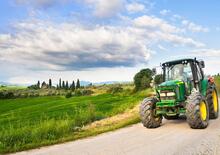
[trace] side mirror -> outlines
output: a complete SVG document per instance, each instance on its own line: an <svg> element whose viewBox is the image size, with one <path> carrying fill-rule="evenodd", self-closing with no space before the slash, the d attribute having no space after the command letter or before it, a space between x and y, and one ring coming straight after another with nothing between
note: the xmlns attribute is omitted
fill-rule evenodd
<svg viewBox="0 0 220 155"><path fill-rule="evenodd" d="M204 61L200 61L199 63L201 68L205 68L205 64Z"/></svg>
<svg viewBox="0 0 220 155"><path fill-rule="evenodd" d="M152 70L154 76L155 75L157 74L156 69L157 68L153 68Z"/></svg>

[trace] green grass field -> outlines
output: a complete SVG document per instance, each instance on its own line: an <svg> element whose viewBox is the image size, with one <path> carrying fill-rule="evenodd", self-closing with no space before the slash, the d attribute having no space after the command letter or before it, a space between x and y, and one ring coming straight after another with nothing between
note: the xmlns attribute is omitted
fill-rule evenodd
<svg viewBox="0 0 220 155"><path fill-rule="evenodd" d="M219 93L220 93L220 76L215 76L214 79L216 85Z"/></svg>
<svg viewBox="0 0 220 155"><path fill-rule="evenodd" d="M115 115L121 113L130 108L132 108L148 94L151 90L146 91L130 95L124 95L127 93L121 93L116 95L110 94L103 94L95 96L88 96L74 97L67 99L63 97L58 96L16 99L0 100L0 153L13 152L37 147L51 144L64 141L67 139L71 140L75 133L83 126L96 120L98 120Z"/></svg>
<svg viewBox="0 0 220 155"><path fill-rule="evenodd" d="M22 86L0 86L0 90L19 90L26 89L26 87Z"/></svg>

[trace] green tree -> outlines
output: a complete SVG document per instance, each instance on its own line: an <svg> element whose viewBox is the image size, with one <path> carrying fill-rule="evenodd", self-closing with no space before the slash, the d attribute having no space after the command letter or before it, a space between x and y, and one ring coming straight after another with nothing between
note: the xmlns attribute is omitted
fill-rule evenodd
<svg viewBox="0 0 220 155"><path fill-rule="evenodd" d="M40 81L38 81L37 86L38 89L40 89Z"/></svg>
<svg viewBox="0 0 220 155"><path fill-rule="evenodd" d="M59 80L59 87L61 90L62 87L62 83L61 85L62 81L61 83L61 77Z"/></svg>
<svg viewBox="0 0 220 155"><path fill-rule="evenodd" d="M77 80L76 89L79 89L80 87L80 82L78 78Z"/></svg>
<svg viewBox="0 0 220 155"><path fill-rule="evenodd" d="M73 81L71 85L71 90L74 91L75 91L76 88L74 80Z"/></svg>
<svg viewBox="0 0 220 155"><path fill-rule="evenodd" d="M49 88L52 88L52 81L53 80L49 79Z"/></svg>
<svg viewBox="0 0 220 155"><path fill-rule="evenodd" d="M66 88L65 87L65 81L63 81L62 84L62 89Z"/></svg>
<svg viewBox="0 0 220 155"><path fill-rule="evenodd" d="M163 75L161 74L157 74L154 78L154 83L157 85L163 82Z"/></svg>
<svg viewBox="0 0 220 155"><path fill-rule="evenodd" d="M152 79L153 74L152 70L148 68L147 69L143 69L137 73L134 77L135 90L138 91L138 90L142 90L146 88L149 88L150 86L150 84L153 78Z"/></svg>
<svg viewBox="0 0 220 155"><path fill-rule="evenodd" d="M68 89L69 89L69 85L67 80L66 83L65 88Z"/></svg>

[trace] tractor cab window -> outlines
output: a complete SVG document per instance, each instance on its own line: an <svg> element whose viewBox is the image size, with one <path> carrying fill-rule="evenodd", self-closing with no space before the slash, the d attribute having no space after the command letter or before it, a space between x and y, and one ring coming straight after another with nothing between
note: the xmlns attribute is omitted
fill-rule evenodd
<svg viewBox="0 0 220 155"><path fill-rule="evenodd" d="M192 78L192 73L190 63L186 63L188 64L178 64L172 65L168 67L165 67L165 79L166 81L175 80L183 80L185 82L190 81Z"/></svg>
<svg viewBox="0 0 220 155"><path fill-rule="evenodd" d="M202 76L201 71L198 65L196 63L197 70L196 68L198 77L199 82L201 79L202 81Z"/></svg>

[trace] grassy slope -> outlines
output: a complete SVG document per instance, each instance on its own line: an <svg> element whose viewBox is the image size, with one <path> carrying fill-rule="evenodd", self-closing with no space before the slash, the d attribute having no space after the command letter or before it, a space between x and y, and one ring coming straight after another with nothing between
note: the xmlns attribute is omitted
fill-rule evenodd
<svg viewBox="0 0 220 155"><path fill-rule="evenodd" d="M137 117L131 117L128 119L115 123L111 126L108 125L94 129L87 128L86 130L81 130L81 127L96 120L98 120L121 113L128 109L132 108L151 91L132 95L125 95L121 94L119 95L103 94L95 96L91 96L75 97L68 99L61 97L45 97L33 98L10 100L1 100L0 107L0 153L18 151L56 143L75 139L97 134L100 133L118 128L131 123L137 121Z"/></svg>
<svg viewBox="0 0 220 155"><path fill-rule="evenodd" d="M220 76L215 76L214 79L215 79L215 83L217 87L218 91L219 94L220 92Z"/></svg>
<svg viewBox="0 0 220 155"><path fill-rule="evenodd" d="M0 90L19 90L26 89L26 87L22 86L0 86Z"/></svg>

